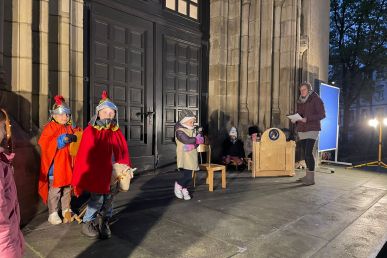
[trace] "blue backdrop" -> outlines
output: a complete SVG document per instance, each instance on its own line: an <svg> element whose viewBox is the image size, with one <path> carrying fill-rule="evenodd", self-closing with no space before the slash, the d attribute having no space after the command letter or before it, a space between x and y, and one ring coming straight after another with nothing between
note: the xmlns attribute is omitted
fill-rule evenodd
<svg viewBox="0 0 387 258"><path fill-rule="evenodd" d="M321 121L322 122L321 126L322 126L319 139L319 151L324 151L337 149L338 129L339 107L339 99L340 89L326 84L320 83L320 89L319 93L321 98L324 103L326 114L326 118Z"/></svg>

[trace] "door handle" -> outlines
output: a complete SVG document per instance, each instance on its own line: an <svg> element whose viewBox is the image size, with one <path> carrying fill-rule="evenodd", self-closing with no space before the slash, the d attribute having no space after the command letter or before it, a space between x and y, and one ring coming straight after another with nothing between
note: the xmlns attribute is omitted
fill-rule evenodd
<svg viewBox="0 0 387 258"><path fill-rule="evenodd" d="M152 116L156 113L152 111L147 111L149 112L138 112L137 111L136 116L140 116L144 115L144 117Z"/></svg>
<svg viewBox="0 0 387 258"><path fill-rule="evenodd" d="M145 112L144 116L145 114L145 117L152 116L156 113L152 111L147 111L149 112Z"/></svg>

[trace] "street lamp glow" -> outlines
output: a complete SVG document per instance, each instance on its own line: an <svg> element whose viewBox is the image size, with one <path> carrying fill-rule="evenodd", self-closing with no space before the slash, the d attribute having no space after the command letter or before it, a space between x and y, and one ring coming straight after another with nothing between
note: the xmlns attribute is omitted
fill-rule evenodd
<svg viewBox="0 0 387 258"><path fill-rule="evenodd" d="M379 122L377 119L373 119L369 120L368 124L371 126L376 128L378 126Z"/></svg>
<svg viewBox="0 0 387 258"><path fill-rule="evenodd" d="M386 127L387 125L387 118L384 118L383 122Z"/></svg>

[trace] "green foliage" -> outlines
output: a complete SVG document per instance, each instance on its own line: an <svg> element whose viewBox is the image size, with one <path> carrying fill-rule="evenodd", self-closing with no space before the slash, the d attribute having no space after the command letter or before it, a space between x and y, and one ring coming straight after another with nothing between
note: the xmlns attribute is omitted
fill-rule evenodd
<svg viewBox="0 0 387 258"><path fill-rule="evenodd" d="M344 107L348 107L361 96L367 98L372 95L373 87L372 73L387 66L387 0L331 0L331 11L330 15L331 19L330 34L330 80L336 81L338 86L341 87Z"/></svg>

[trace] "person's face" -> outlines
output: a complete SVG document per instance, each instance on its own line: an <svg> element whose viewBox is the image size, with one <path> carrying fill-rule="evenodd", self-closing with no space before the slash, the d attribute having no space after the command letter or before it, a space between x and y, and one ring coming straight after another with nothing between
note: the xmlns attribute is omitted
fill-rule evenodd
<svg viewBox="0 0 387 258"><path fill-rule="evenodd" d="M229 136L231 140L236 140L237 137L235 135L231 135Z"/></svg>
<svg viewBox="0 0 387 258"><path fill-rule="evenodd" d="M6 136L6 134L5 121L1 121L0 124L0 142L1 144Z"/></svg>
<svg viewBox="0 0 387 258"><path fill-rule="evenodd" d="M115 111L112 109L107 107L103 109L98 112L98 115L101 120L106 119L113 119L115 116Z"/></svg>
<svg viewBox="0 0 387 258"><path fill-rule="evenodd" d="M195 122L196 122L196 118L192 118L188 120L184 123L184 124L188 126L189 127L193 127Z"/></svg>
<svg viewBox="0 0 387 258"><path fill-rule="evenodd" d="M59 124L63 124L63 125L67 123L69 121L70 117L68 114L54 114L53 117Z"/></svg>
<svg viewBox="0 0 387 258"><path fill-rule="evenodd" d="M308 90L307 86L304 85L300 87L300 94L302 97L306 97L308 94Z"/></svg>
<svg viewBox="0 0 387 258"><path fill-rule="evenodd" d="M255 141L257 138L257 133L253 133L251 136L251 138Z"/></svg>

